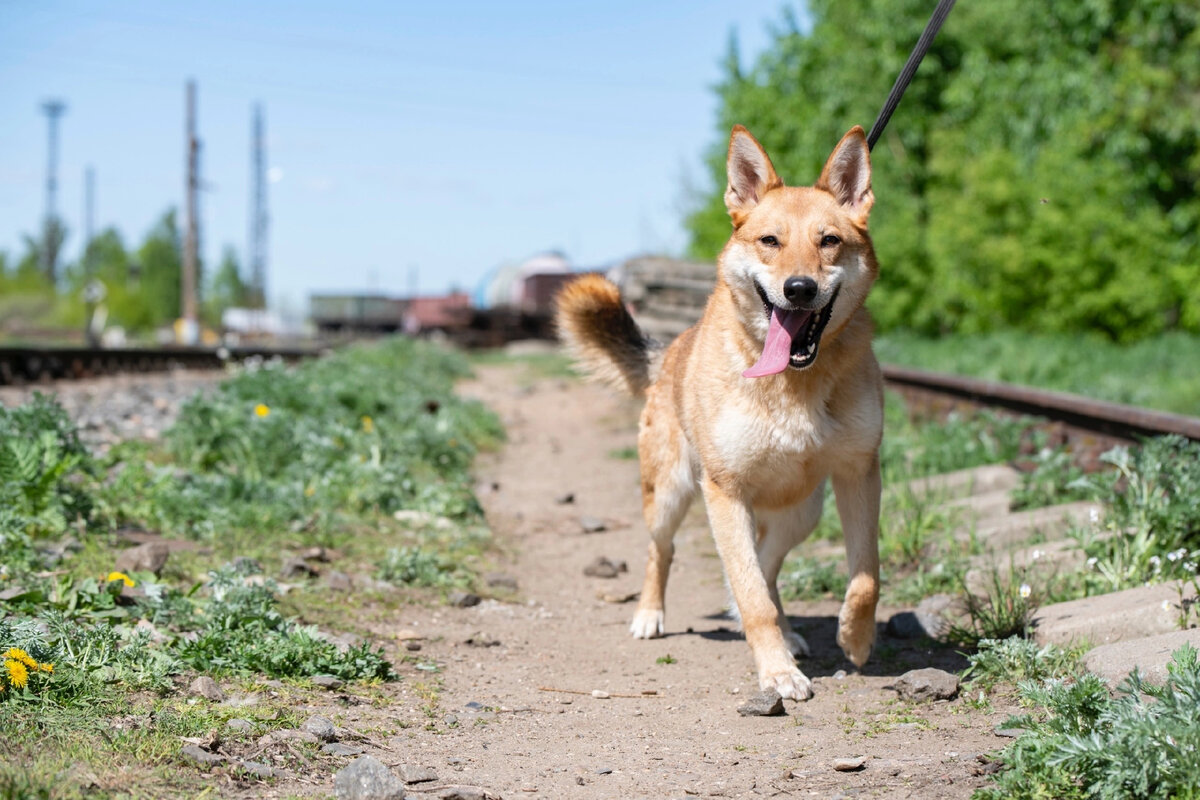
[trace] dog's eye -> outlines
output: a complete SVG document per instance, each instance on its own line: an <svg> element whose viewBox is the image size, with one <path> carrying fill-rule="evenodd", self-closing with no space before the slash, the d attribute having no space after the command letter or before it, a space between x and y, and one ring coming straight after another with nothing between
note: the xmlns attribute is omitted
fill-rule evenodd
<svg viewBox="0 0 1200 800"><path fill-rule="evenodd" d="M828 234L823 236L820 243L821 247L832 247L840 244L842 240L837 235Z"/></svg>
<svg viewBox="0 0 1200 800"><path fill-rule="evenodd" d="M767 235L759 238L759 242L768 247L779 247L779 240L773 235Z"/></svg>

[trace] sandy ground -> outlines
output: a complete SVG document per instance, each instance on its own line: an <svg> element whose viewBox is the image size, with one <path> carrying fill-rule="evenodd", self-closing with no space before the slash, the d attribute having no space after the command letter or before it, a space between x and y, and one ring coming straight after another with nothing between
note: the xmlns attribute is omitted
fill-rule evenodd
<svg viewBox="0 0 1200 800"><path fill-rule="evenodd" d="M434 675L404 664L405 680L386 690L388 702L339 710L335 721L350 729L378 731L368 752L390 766L415 765L436 769L439 781L409 787L424 793L451 784L479 787L506 798L843 797L964 798L984 782L976 756L1003 746L992 731L1011 708L980 713L958 700L916 706L899 701L889 685L907 669L934 665L958 671L965 665L955 652L934 645L887 639L881 634L874 656L860 675L834 645L836 602L790 604L787 610L814 650L801 666L814 681L816 696L806 703L789 703L784 717L741 717L736 708L757 688L750 650L722 611L727 601L719 563L699 505L681 528L667 600L667 637L650 641L632 640L626 630L634 605L609 600L639 590L647 539L640 517L636 462L617 454L635 443L637 406L596 387L550 378L521 386L514 367L487 367L462 391L484 401L502 416L510 438L502 452L483 458L478 467L483 503L503 553L497 567L520 581L516 602L488 600L473 608L411 607L376 632L383 639L406 627L427 636L417 656L442 668ZM600 555L627 561L630 570L614 579L585 577L582 569ZM867 756L863 770L835 772L834 758ZM609 530L585 535L579 517L602 517ZM332 791L331 781L306 791ZM611 694L607 699L592 697L593 689ZM881 624L895 609L880 609ZM570 492L574 503L556 502ZM276 791L297 791L285 782Z"/></svg>

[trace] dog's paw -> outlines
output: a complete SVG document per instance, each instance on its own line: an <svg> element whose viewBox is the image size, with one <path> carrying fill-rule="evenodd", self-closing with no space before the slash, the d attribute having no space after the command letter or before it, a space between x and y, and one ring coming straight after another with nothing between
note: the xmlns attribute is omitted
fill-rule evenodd
<svg viewBox="0 0 1200 800"><path fill-rule="evenodd" d="M840 626L837 636L837 642L845 655L856 667L860 668L865 664L869 657L873 647L875 636L875 629L874 624L857 626L845 624Z"/></svg>
<svg viewBox="0 0 1200 800"><path fill-rule="evenodd" d="M804 637L794 631L788 630L783 631L785 645L795 658L811 656L811 650Z"/></svg>
<svg viewBox="0 0 1200 800"><path fill-rule="evenodd" d="M784 699L791 699L804 702L814 696L811 681L798 669L793 669L770 673L760 675L760 688L764 690L773 689L779 693Z"/></svg>
<svg viewBox="0 0 1200 800"><path fill-rule="evenodd" d="M638 609L630 626L630 631L633 637L639 639L651 639L663 636L664 630L664 611L660 609Z"/></svg>

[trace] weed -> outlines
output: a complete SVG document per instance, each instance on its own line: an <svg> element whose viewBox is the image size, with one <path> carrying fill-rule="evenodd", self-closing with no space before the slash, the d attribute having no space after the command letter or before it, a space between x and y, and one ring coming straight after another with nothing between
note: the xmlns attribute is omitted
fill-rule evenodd
<svg viewBox="0 0 1200 800"><path fill-rule="evenodd" d="M976 652L968 656L969 665L961 677L970 681L970 689L988 690L1000 682L1016 683L1020 681L1042 681L1054 678L1064 678L1078 673L1081 657L1086 648L1080 647L1065 649L1053 644L1039 645L1018 635L1003 639L981 639L977 644Z"/></svg>
<svg viewBox="0 0 1200 800"><path fill-rule="evenodd" d="M1011 565L1004 576L995 565L987 572L983 594L974 593L963 583L968 623L953 625L947 634L949 640L961 646L974 647L983 639L1006 639L1013 636L1028 636L1033 617L1040 602L1032 586L1024 581L1026 573L1013 569Z"/></svg>
<svg viewBox="0 0 1200 800"><path fill-rule="evenodd" d="M840 596L845 593L848 582L848 578L840 561L826 561L822 562L806 558L799 558L788 561L789 565L782 573L779 579L779 589L783 598L789 600L804 599L809 600L832 596Z"/></svg>
<svg viewBox="0 0 1200 800"><path fill-rule="evenodd" d="M1062 447L1050 448L1041 448L1032 459L1033 469L1022 474L1021 485L1012 492L1012 511L1025 510L1080 500L1092 499L1096 491L1093 486L1073 459L1070 452Z"/></svg>
<svg viewBox="0 0 1200 800"><path fill-rule="evenodd" d="M1036 711L1007 721L1006 727L1019 727L1026 731L998 756L1007 768L996 774L993 785L975 793L980 800L1007 798L1193 798L1200 795L1200 727L1195 724L1195 712L1200 699L1200 662L1196 649L1186 644L1173 654L1164 686L1146 685L1136 671L1122 683L1115 698L1101 679L1088 673L1069 683L1058 679L1024 681L1018 686L1024 701Z"/></svg>
<svg viewBox="0 0 1200 800"><path fill-rule="evenodd" d="M406 547L397 549L390 549L379 569L379 579L398 585L422 587L464 587L469 585L471 581L470 575L458 564L435 552L418 548Z"/></svg>
<svg viewBox="0 0 1200 800"><path fill-rule="evenodd" d="M627 446L608 451L608 457L617 460L636 460L638 457L638 451L636 446Z"/></svg>
<svg viewBox="0 0 1200 800"><path fill-rule="evenodd" d="M655 660L657 664L668 665L672 664L677 663L677 659L670 655L671 654L667 654L659 657Z"/></svg>

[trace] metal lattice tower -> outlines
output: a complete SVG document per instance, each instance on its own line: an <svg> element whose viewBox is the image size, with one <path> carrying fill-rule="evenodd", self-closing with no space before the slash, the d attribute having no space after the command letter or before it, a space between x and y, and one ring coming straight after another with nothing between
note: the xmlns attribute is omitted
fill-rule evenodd
<svg viewBox="0 0 1200 800"><path fill-rule="evenodd" d="M248 244L248 254L250 281L248 302L253 308L266 308L266 279L269 219L267 209L266 178L266 146L263 107L256 104L254 108L251 145L251 196Z"/></svg>
<svg viewBox="0 0 1200 800"><path fill-rule="evenodd" d="M66 110L66 103L57 99L43 102L41 108L48 121L48 153L46 183L46 207L43 225L43 246L41 256L43 271L50 282L55 284L58 251L60 244L61 229L57 214L58 123L58 119Z"/></svg>

